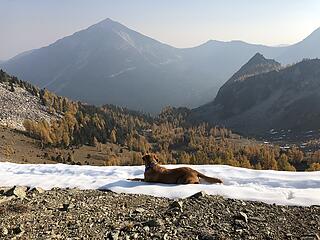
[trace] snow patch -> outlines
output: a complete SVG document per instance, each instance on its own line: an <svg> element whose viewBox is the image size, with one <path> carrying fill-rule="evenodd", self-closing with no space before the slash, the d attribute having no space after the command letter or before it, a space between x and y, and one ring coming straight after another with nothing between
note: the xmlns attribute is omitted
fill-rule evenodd
<svg viewBox="0 0 320 240"><path fill-rule="evenodd" d="M0 186L26 185L32 187L38 186L47 189L54 187L67 188L77 187L81 189L108 189L120 193L144 194L162 197L175 198L184 198L202 190L213 195L221 195L226 197L246 200L261 201L267 203L274 203L284 205L302 205L306 206L315 205L320 205L320 172L287 172L267 170L253 170L220 165L199 165L189 166L209 176L217 177L224 180L224 184L220 185L202 184L188 185L160 184L128 181L127 178L143 178L144 166L118 166L108 167L86 166L78 166L59 164L17 164L5 162L0 163ZM179 167L176 165L169 165L165 167L172 168Z"/></svg>
<svg viewBox="0 0 320 240"><path fill-rule="evenodd" d="M122 31L118 31L112 30L129 45L135 49L140 53L141 53L141 51L136 45L134 41L130 36L128 33Z"/></svg>
<svg viewBox="0 0 320 240"><path fill-rule="evenodd" d="M136 67L130 67L125 69L124 69L116 73L109 75L109 78L113 78L118 76L126 72L131 71L136 69Z"/></svg>

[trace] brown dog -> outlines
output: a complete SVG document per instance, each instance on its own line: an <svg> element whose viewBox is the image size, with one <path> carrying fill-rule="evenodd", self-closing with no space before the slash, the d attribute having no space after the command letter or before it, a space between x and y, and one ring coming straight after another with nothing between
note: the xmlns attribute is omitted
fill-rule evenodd
<svg viewBox="0 0 320 240"><path fill-rule="evenodd" d="M171 184L200 184L200 178L204 180L209 183L223 183L223 181L219 179L206 176L203 174L195 170L188 167L182 167L173 169L169 169L162 167L158 164L158 158L154 155L148 154L141 158L145 161L145 166L144 179L131 179L129 180L138 181L153 182Z"/></svg>

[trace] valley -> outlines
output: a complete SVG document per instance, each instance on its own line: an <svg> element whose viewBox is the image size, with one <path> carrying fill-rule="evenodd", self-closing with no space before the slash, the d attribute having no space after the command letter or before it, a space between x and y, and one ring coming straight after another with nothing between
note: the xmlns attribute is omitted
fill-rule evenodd
<svg viewBox="0 0 320 240"><path fill-rule="evenodd" d="M162 164L221 164L258 169L293 170L303 171L308 170L317 170L319 166L318 159L319 152L316 147L305 149L299 145L291 144L289 148L280 141L273 144L265 144L263 139L257 141L250 136L245 137L234 133L229 129L204 122L194 124L188 121L193 115L193 110L185 108L177 108L167 107L156 117L110 105L98 107L71 101L66 98L58 96L46 90L36 88L28 83L1 72L0 86L5 92L9 89L12 96L11 106L4 113L10 110L11 117L2 119L2 129L1 154L3 158L14 162L35 163L62 163L84 165L98 165L102 166L115 165L142 165L142 155L148 152L156 153ZM22 122L23 128L9 126L10 121L20 116L24 105L18 105L19 101L25 101L30 98L34 99L28 111L51 115L50 119L27 115Z"/></svg>

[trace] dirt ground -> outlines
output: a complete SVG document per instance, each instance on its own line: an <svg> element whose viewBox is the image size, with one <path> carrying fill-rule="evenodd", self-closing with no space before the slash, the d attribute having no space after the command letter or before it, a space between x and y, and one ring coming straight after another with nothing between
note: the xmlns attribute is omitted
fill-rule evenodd
<svg viewBox="0 0 320 240"><path fill-rule="evenodd" d="M66 163L71 164L94 165L100 166L109 165L117 160L115 159L121 159L123 164L127 162L131 162L134 154L138 154L123 147L110 143L104 144L100 144L96 147L90 146L73 147L68 149L54 148L42 148L40 141L31 138L16 130L3 127L0 127L0 161L8 161L16 163L30 163L35 164L46 163L44 164L53 163Z"/></svg>

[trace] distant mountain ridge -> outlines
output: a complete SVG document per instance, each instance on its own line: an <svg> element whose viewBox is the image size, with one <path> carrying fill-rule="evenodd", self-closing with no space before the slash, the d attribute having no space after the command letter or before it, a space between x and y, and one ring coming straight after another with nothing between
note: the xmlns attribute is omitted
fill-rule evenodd
<svg viewBox="0 0 320 240"><path fill-rule="evenodd" d="M255 54L259 52L284 64L300 61L304 58L316 56L320 57L320 52L317 48L317 40L320 40L320 29L317 30L300 43L286 47L271 47L236 41L224 42L211 40L197 47L182 49L175 48L134 31L110 19L106 19L88 28L61 39L46 47L25 52L1 64L0 67L10 73L27 80L40 87L44 87L61 95L93 104L115 104L133 109L155 113L167 105L178 106L197 107L212 100L220 88L230 76Z"/></svg>
<svg viewBox="0 0 320 240"><path fill-rule="evenodd" d="M168 79L168 84L163 84L167 73L170 69L164 70L166 64L180 60L175 49L131 30L120 24L109 19L107 19L84 30L59 40L48 46L18 56L8 61L3 65L4 69L41 87L47 88L59 94L89 103L100 104L112 103L137 109L150 111L162 108L157 104L162 98L166 105L172 102L176 102L174 89L182 86L171 85L172 76ZM148 90L142 94L144 89Z"/></svg>
<svg viewBox="0 0 320 240"><path fill-rule="evenodd" d="M319 28L312 32L311 34L301 41L295 44L285 47L283 53L276 57L276 60L284 64L289 64L298 62L304 59L305 58L309 58L311 59L316 58L320 58L320 49L319 45L320 35L320 26Z"/></svg>
<svg viewBox="0 0 320 240"><path fill-rule="evenodd" d="M242 133L251 134L262 133L271 129L286 129L303 130L320 129L320 59L314 59L312 60L306 60L282 69L276 69L263 73L251 76L242 81L236 81L223 85L214 101L196 109L191 113L193 121L205 121L226 126ZM262 60L264 61L275 62L272 60ZM273 66L278 67L277 62Z"/></svg>

